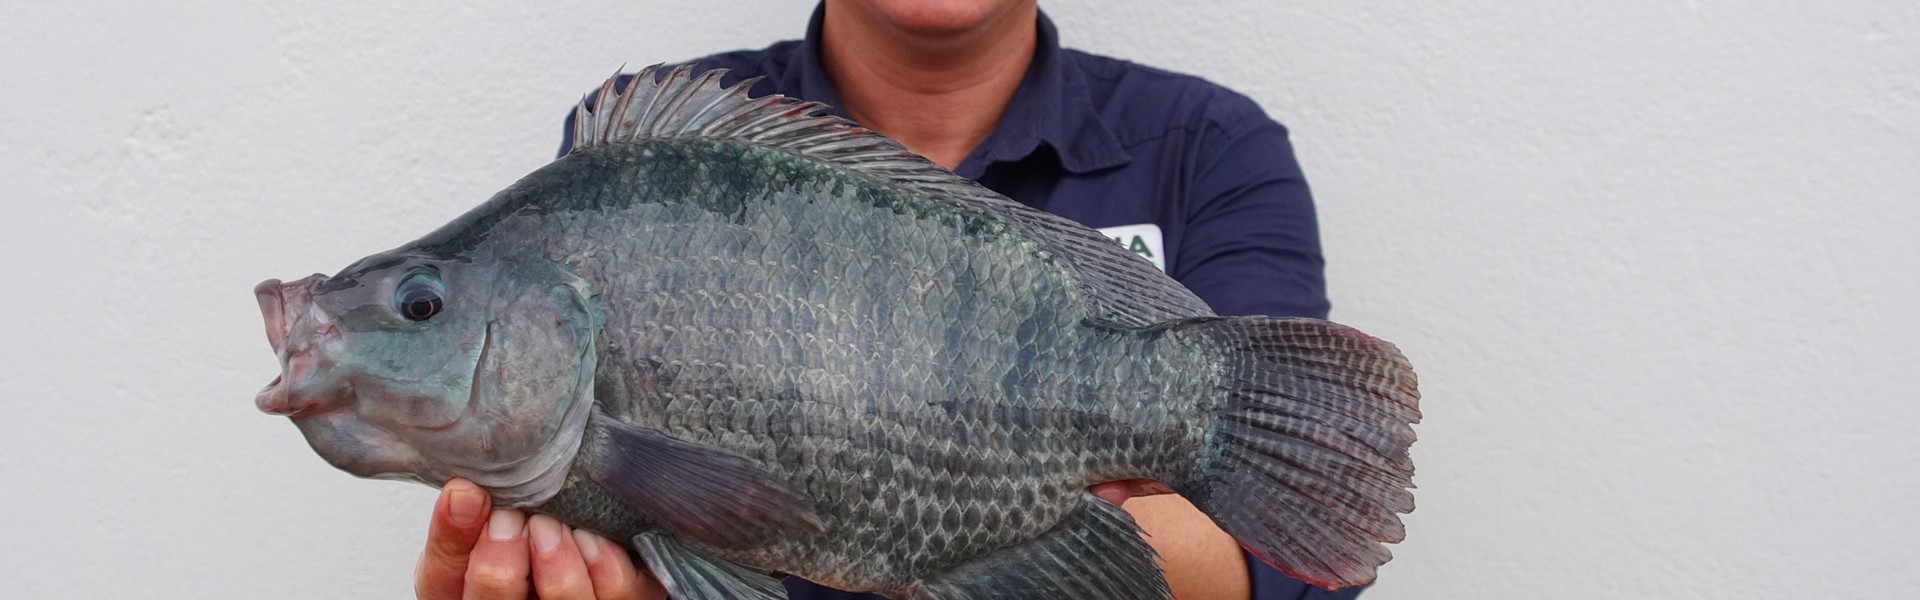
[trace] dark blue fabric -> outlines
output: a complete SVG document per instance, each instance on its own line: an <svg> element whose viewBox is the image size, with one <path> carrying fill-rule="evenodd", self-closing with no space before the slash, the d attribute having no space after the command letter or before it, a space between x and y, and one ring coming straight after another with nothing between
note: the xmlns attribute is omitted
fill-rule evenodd
<svg viewBox="0 0 1920 600"><path fill-rule="evenodd" d="M1162 230L1166 270L1221 314L1326 317L1328 310L1313 202L1283 127L1266 116L1252 100L1204 80L1059 47L1055 28L1043 13L1038 20L1039 45L1028 72L995 131L956 171L1018 201L1098 228L1151 223ZM823 7L816 9L805 39L777 43L764 49L726 53L693 61L697 69L730 68L727 83L758 76L752 95L780 94L839 106L838 98L817 57ZM1332 600L1358 597L1359 588L1328 593L1288 577L1249 556L1248 563L1255 600ZM831 590L794 577L786 581L793 600L872 599L879 597ZM563 155L572 147L568 136L560 150ZM573 131L570 113L565 133Z"/></svg>

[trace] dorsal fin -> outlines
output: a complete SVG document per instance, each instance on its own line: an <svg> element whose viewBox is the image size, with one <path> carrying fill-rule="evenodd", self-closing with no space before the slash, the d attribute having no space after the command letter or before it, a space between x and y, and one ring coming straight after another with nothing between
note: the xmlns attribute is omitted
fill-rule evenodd
<svg viewBox="0 0 1920 600"><path fill-rule="evenodd" d="M684 65L661 74L661 65L653 65L639 71L624 90L618 88L618 76L609 79L598 90L575 107L573 152L639 139L689 138L738 141L754 145L781 149L837 163L878 158L912 159L917 157L893 141L838 117L815 114L827 107L821 103L800 101L780 95L749 99L748 91L758 78L743 80L731 86L718 85L726 69L713 69L691 76L691 67Z"/></svg>
<svg viewBox="0 0 1920 600"><path fill-rule="evenodd" d="M661 64L637 72L623 91L617 87L617 74L575 108L573 153L638 139L702 139L734 142L793 153L874 177L875 181L919 192L932 200L1020 231L1072 274L1092 321L1136 328L1173 319L1213 314L1202 301L1140 257L1090 228L1014 201L956 175L883 136L837 116L816 114L827 106L776 95L750 99L747 92L758 79L748 79L726 87L718 83L726 70L712 69L693 76L690 64L676 67L661 76Z"/></svg>

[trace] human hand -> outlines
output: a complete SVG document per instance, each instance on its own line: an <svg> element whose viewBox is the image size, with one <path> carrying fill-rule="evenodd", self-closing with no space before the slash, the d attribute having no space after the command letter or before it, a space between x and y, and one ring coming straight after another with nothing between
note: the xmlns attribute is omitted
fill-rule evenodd
<svg viewBox="0 0 1920 600"><path fill-rule="evenodd" d="M415 582L417 596L424 600L485 599L524 600L531 593L548 600L668 600L664 590L654 578L639 571L621 546L591 533L570 528L549 516L535 515L530 519L518 510L489 511L491 499L485 491L466 480L454 479L445 485L433 511L426 546L416 567Z"/></svg>

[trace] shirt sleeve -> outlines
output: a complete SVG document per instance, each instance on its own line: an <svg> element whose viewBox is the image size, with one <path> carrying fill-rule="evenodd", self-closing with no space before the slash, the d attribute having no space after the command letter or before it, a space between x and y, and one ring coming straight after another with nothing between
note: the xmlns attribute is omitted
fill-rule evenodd
<svg viewBox="0 0 1920 600"><path fill-rule="evenodd" d="M1186 206L1186 226L1170 273L1220 314L1326 318L1329 311L1315 210L1307 183L1296 160L1285 128L1264 115L1250 100L1231 94L1194 135L1192 176Z"/></svg>

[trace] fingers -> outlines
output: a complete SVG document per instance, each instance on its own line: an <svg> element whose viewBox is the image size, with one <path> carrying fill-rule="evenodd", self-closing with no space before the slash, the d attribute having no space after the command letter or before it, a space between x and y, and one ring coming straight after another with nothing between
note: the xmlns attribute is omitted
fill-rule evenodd
<svg viewBox="0 0 1920 600"><path fill-rule="evenodd" d="M532 555L532 578L535 591L542 600L592 600L595 596L595 587L589 577L588 567L570 529L552 517L545 515L534 515L528 519L527 527Z"/></svg>
<svg viewBox="0 0 1920 600"><path fill-rule="evenodd" d="M490 496L477 486L464 480L454 478L444 486L432 513L426 545L416 566L415 581L417 596L423 600L455 600L461 597L470 554L486 527Z"/></svg>
<svg viewBox="0 0 1920 600"><path fill-rule="evenodd" d="M639 572L628 553L621 546L584 530L575 530L572 536L585 561L595 595L602 600L669 600L665 590L653 576Z"/></svg>
<svg viewBox="0 0 1920 600"><path fill-rule="evenodd" d="M449 480L435 506L426 545L415 571L417 595L424 600L493 599L524 600L532 590L545 600L667 600L667 595L656 579L638 569L623 547L585 531L575 531L549 516L537 515L529 519L519 510L490 510L490 497L483 489L462 479Z"/></svg>
<svg viewBox="0 0 1920 600"><path fill-rule="evenodd" d="M573 530L554 518L544 515L535 515L529 519L527 527L532 554L532 581L537 595L544 600L667 600L663 589L650 577L641 576L623 549L588 532Z"/></svg>
<svg viewBox="0 0 1920 600"><path fill-rule="evenodd" d="M531 567L524 514L517 510L495 510L488 520L485 533L475 545L470 555L464 581L465 588L463 598L470 600L525 600L530 589L529 576Z"/></svg>

